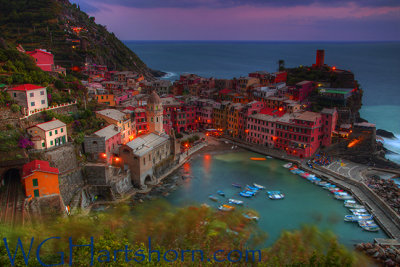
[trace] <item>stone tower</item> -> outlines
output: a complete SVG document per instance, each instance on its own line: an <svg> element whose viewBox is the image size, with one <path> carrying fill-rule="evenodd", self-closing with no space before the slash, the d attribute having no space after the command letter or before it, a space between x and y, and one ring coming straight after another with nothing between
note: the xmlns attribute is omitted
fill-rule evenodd
<svg viewBox="0 0 400 267"><path fill-rule="evenodd" d="M147 101L146 113L148 125L149 127L149 133L153 133L160 134L164 133L163 126L163 111L162 102L160 98L155 91L153 91Z"/></svg>

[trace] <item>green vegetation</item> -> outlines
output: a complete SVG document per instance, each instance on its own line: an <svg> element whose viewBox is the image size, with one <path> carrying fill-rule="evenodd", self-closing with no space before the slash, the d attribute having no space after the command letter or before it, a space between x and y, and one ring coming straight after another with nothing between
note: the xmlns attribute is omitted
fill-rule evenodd
<svg viewBox="0 0 400 267"><path fill-rule="evenodd" d="M223 264L214 262L214 253L219 250L225 251L218 253L218 259L227 259L228 252L232 250L260 250L261 254L255 253L255 261L251 264L252 256L249 257L250 262L238 259L238 254L232 253L231 259L241 260L234 265L243 266L368 266L368 262L358 254L349 251L337 242L336 238L331 233L321 232L312 227L306 227L300 230L282 233L281 237L269 248L262 248L267 235L258 229L257 224L244 218L240 212L222 213L208 207L196 207L174 208L162 201L153 201L136 207L132 210L125 206L120 206L106 213L96 213L89 216L77 216L58 218L45 218L43 222L36 222L20 227L11 228L4 226L0 227L2 233L7 239L12 255L15 250L17 237L20 237L25 248L29 247L32 237L35 237L28 266L40 266L35 259L37 247L45 238L60 236L60 240L51 240L44 244L41 251L41 260L47 264L56 264L60 262L60 251L65 252L64 266L68 266L69 256L69 248L68 237L72 238L74 244L90 244L90 237L94 238L94 266L132 266L133 261L129 263L125 262L124 252L117 253L115 260L113 250L124 250L126 244L130 250L136 251L142 249L146 258L141 264L145 266L154 266L157 259L157 253L151 253L152 262L148 262L148 238L151 237L151 249L161 251L161 260L158 266L216 266L234 266L226 260ZM162 260L165 252L170 249L178 251L179 255L185 250L203 250L204 261L200 263L201 253L194 253L194 263L190 253L185 255L185 264L180 261L181 257L174 263L168 263ZM73 266L89 266L91 255L90 248L86 247L73 248ZM0 244L0 266L9 266L10 264L3 240ZM104 250L110 251L110 262L104 263L98 263L99 256L104 255ZM16 258L15 266L25 266L22 254L19 249ZM128 256L132 258L141 259L132 252ZM206 258L212 259L209 263Z"/></svg>
<svg viewBox="0 0 400 267"><path fill-rule="evenodd" d="M16 129L12 128L5 131L0 131L0 152L9 152L18 149L18 142L20 138L23 133Z"/></svg>
<svg viewBox="0 0 400 267"><path fill-rule="evenodd" d="M45 86L50 83L55 79L48 74L37 67L33 59L28 55L21 53L17 49L8 47L7 45L2 46L4 47L0 47L0 83L11 84L21 84L26 83L39 84Z"/></svg>
<svg viewBox="0 0 400 267"><path fill-rule="evenodd" d="M290 85L294 85L299 82L306 80L313 81L330 81L330 79L333 79L333 74L330 73L328 68L317 69L313 69L308 67L301 66L297 68L294 68L286 69L288 72L287 84Z"/></svg>
<svg viewBox="0 0 400 267"><path fill-rule="evenodd" d="M46 49L52 52L55 56L55 62L68 70L73 66L82 66L87 59L98 64L105 64L119 70L135 70L141 72L147 72L149 71L143 62L112 33L107 32L106 27L95 23L95 19L80 10L79 6L69 3L69 1L47 0L0 0L0 30L3 38L11 42L15 45L20 44L27 50L31 50L39 48ZM74 31L74 27L79 27L83 29L80 32Z"/></svg>

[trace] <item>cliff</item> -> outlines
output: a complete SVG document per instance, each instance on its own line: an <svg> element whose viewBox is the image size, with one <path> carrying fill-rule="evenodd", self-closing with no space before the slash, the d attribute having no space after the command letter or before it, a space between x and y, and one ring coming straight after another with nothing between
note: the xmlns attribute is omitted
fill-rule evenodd
<svg viewBox="0 0 400 267"><path fill-rule="evenodd" d="M95 18L89 16L80 10L79 6L72 4L67 0L0 0L0 31L3 37L6 41L15 45L20 44L27 50L32 50L37 48L46 49L52 52L55 56L55 63L69 69L75 66L81 67L85 62L106 65L111 69L118 70L130 70L142 73L149 78L154 76L155 72L150 69L142 62L140 58L120 41L114 34L109 32L105 26L95 23Z"/></svg>

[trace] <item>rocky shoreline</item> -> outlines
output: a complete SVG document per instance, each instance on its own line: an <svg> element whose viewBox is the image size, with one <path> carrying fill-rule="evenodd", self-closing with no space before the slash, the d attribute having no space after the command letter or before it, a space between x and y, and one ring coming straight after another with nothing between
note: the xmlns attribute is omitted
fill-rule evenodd
<svg viewBox="0 0 400 267"><path fill-rule="evenodd" d="M368 186L370 188L377 194L395 211L400 215L400 189L394 181L390 179L383 179L375 175L372 176L367 178L365 182Z"/></svg>
<svg viewBox="0 0 400 267"><path fill-rule="evenodd" d="M384 265L385 266L399 266L400 264L400 249L399 249L392 245L382 245L375 243L361 243L356 245L355 249L360 252L364 253L372 258L379 263Z"/></svg>

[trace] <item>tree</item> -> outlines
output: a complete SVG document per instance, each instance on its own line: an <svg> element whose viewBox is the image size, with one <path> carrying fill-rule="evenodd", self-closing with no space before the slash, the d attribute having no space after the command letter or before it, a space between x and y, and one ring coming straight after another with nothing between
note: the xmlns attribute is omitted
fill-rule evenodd
<svg viewBox="0 0 400 267"><path fill-rule="evenodd" d="M278 70L281 71L285 70L285 61L281 59L278 61Z"/></svg>

